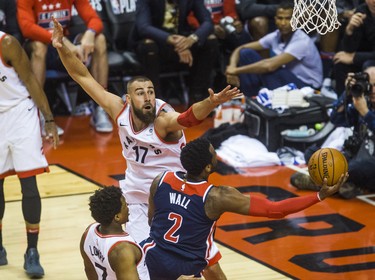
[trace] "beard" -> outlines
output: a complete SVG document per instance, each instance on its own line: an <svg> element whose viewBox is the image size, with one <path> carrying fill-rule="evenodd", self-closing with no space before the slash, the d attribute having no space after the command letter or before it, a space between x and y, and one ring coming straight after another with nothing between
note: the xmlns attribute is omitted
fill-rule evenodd
<svg viewBox="0 0 375 280"><path fill-rule="evenodd" d="M139 109L134 106L133 101L132 103L132 108L136 117L147 125L153 123L156 117L156 108L150 104L148 105L152 107L152 110L145 113L143 113L142 109Z"/></svg>

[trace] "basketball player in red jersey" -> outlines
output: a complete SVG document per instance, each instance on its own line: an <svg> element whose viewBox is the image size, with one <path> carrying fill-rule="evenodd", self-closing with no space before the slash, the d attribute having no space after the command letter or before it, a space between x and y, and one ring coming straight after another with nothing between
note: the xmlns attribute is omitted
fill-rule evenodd
<svg viewBox="0 0 375 280"><path fill-rule="evenodd" d="M215 169L217 163L216 152L208 140L203 138L199 138L188 143L181 151L181 163L187 172L178 172L166 171L155 178L150 189L149 208L149 222L151 226L150 237L141 243L146 254L146 262L151 280L171 280L182 274L190 274L199 276L210 262L206 254L212 244L217 220L226 212L231 212L244 215L274 218L282 218L289 214L300 211L321 201L337 192L342 185L348 178L348 174L342 174L338 183L333 186L327 186L326 180L319 192L309 195L291 198L275 202L256 195L243 195L236 188L225 186L215 186L207 181L209 176Z"/></svg>

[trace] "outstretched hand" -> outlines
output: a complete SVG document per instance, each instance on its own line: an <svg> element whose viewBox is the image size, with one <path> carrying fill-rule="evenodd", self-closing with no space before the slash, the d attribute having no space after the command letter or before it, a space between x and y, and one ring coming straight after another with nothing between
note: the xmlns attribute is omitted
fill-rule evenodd
<svg viewBox="0 0 375 280"><path fill-rule="evenodd" d="M319 192L319 196L321 200L324 200L325 198L330 196L336 193L347 180L349 176L349 174L348 173L340 175L340 178L336 184L332 186L328 186L327 183L327 178L324 178L323 184L322 187Z"/></svg>
<svg viewBox="0 0 375 280"><path fill-rule="evenodd" d="M209 87L208 91L210 95L209 97L211 102L216 106L226 102L234 98L241 98L244 96L242 92L236 87L232 88L231 87L229 84L228 86L218 93L214 93L214 91L210 88Z"/></svg>
<svg viewBox="0 0 375 280"><path fill-rule="evenodd" d="M59 22L58 23L57 19L52 16L53 24L54 22L54 27L52 35L52 43L53 47L57 48L61 48L62 46L62 40L64 36L63 32L63 28Z"/></svg>

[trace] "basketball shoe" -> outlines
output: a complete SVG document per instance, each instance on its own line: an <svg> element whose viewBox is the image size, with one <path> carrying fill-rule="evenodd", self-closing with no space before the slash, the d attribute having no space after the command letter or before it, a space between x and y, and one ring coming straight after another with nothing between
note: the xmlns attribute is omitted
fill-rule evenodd
<svg viewBox="0 0 375 280"><path fill-rule="evenodd" d="M345 182L341 187L338 192L341 197L345 199L351 199L357 196L358 195L364 194L363 190L359 188L354 184L350 182Z"/></svg>
<svg viewBox="0 0 375 280"><path fill-rule="evenodd" d="M109 117L102 107L98 106L93 113L90 120L90 124L94 127L97 132L108 133L113 131L113 126L109 118Z"/></svg>
<svg viewBox="0 0 375 280"><path fill-rule="evenodd" d="M9 264L8 263L7 258L7 254L5 248L3 247L0 251L0 266L5 265Z"/></svg>
<svg viewBox="0 0 375 280"><path fill-rule="evenodd" d="M39 259L39 254L36 248L32 248L28 249L24 256L24 260L25 260L24 264L24 268L26 271L26 273L29 277L34 278L42 278L44 274L44 270L40 264Z"/></svg>
<svg viewBox="0 0 375 280"><path fill-rule="evenodd" d="M320 190L320 186L316 185L312 180L310 176L301 172L297 172L293 174L290 179L290 183L295 187L300 190L307 190L318 191Z"/></svg>

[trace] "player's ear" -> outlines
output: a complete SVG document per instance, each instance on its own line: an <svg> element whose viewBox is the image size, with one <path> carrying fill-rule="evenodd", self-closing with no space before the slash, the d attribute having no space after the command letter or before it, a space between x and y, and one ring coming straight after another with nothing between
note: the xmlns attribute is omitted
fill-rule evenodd
<svg viewBox="0 0 375 280"><path fill-rule="evenodd" d="M213 165L212 164L208 164L205 168L205 170L207 173L211 173L211 172L213 169Z"/></svg>
<svg viewBox="0 0 375 280"><path fill-rule="evenodd" d="M116 222L119 222L120 218L118 214L116 214L114 219L115 219Z"/></svg>

